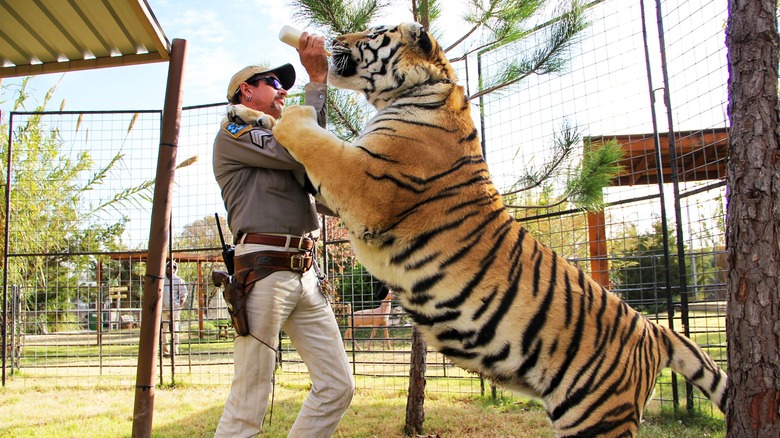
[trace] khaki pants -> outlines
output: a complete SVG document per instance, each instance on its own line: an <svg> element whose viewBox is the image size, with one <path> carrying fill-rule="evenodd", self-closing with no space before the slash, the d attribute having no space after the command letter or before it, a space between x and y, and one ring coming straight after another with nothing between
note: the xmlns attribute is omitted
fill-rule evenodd
<svg viewBox="0 0 780 438"><path fill-rule="evenodd" d="M354 384L350 365L343 346L338 326L330 306L319 291L315 271L311 269L302 275L288 271L276 272L255 283L246 301L250 335L236 338L234 344L234 376L215 437L247 437L257 435L261 430L271 391L271 381L275 365L275 351L268 347L278 348L278 333L282 328L289 337L308 369L313 386L301 408L288 436L293 437L330 437L347 409L353 396ZM247 244L237 246L237 254L262 250L277 250L281 248Z"/></svg>
<svg viewBox="0 0 780 438"><path fill-rule="evenodd" d="M161 314L162 332L162 349L164 355L170 355L170 337L169 339L171 312L173 315L173 332L174 354L179 355L179 327L181 310L173 310L172 312L168 309L164 309Z"/></svg>

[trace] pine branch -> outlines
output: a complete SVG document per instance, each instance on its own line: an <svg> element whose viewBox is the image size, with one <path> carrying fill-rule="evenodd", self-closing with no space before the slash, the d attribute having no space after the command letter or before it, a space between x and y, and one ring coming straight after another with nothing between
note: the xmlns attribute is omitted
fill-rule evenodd
<svg viewBox="0 0 780 438"><path fill-rule="evenodd" d="M470 96L469 100L475 99L523 80L533 74L545 74L560 71L563 65L561 57L574 42L579 33L588 25L585 21L583 9L577 1L572 5L572 9L540 27L551 27L550 43L542 48L537 49L526 59L511 64L494 84L488 85L478 92Z"/></svg>
<svg viewBox="0 0 780 438"><path fill-rule="evenodd" d="M453 43L444 50L445 54L451 50L459 45L469 37L483 25L481 24L476 24L460 38ZM459 60L465 58L468 53L462 56Z"/></svg>
<svg viewBox="0 0 780 438"><path fill-rule="evenodd" d="M596 211L603 209L603 202L602 189L608 186L623 169L618 163L623 158L624 152L621 146L614 139L601 145L594 149L590 143L586 142L581 171L569 181L569 196L574 204L587 211Z"/></svg>
<svg viewBox="0 0 780 438"><path fill-rule="evenodd" d="M342 102L337 101L331 92L329 95L328 118L335 117L337 126L345 130L349 138L356 138L361 133L361 127L356 124L354 120L350 118L344 111L348 107Z"/></svg>
<svg viewBox="0 0 780 438"><path fill-rule="evenodd" d="M521 176L517 182L529 181L529 184L521 188L502 194L502 196L509 196L541 186L544 181L550 178L569 157L574 149L574 145L580 142L581 136L577 128L571 126L568 122L564 122L560 133L554 135L553 150L554 148L553 159L545 164L543 169L540 173L536 172L532 169L526 171L525 175Z"/></svg>
<svg viewBox="0 0 780 438"><path fill-rule="evenodd" d="M373 17L380 11L388 6L388 0L365 0L358 2L339 0L290 0L287 5L296 11L293 15L294 19L302 22L309 23L326 30L331 34L344 34L364 30Z"/></svg>
<svg viewBox="0 0 780 438"><path fill-rule="evenodd" d="M585 143L581 169L576 173L569 176L564 194L557 200L551 204L521 206L508 204L507 208L522 209L531 209L552 208L569 201L578 208L588 212L599 211L604 207L602 189L610 184L623 170L622 166L618 165L624 154L622 147L615 140L601 144L598 148L593 148L590 143Z"/></svg>
<svg viewBox="0 0 780 438"><path fill-rule="evenodd" d="M538 205L528 205L524 206L514 205L504 205L508 208L517 209L525 209L529 210L534 209L548 209L556 207L565 203L569 201L569 197L563 197L557 201L550 204Z"/></svg>

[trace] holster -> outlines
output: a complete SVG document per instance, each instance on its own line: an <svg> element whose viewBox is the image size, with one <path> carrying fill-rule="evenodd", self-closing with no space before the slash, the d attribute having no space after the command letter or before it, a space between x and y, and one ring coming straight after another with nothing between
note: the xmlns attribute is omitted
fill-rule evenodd
<svg viewBox="0 0 780 438"><path fill-rule="evenodd" d="M246 298L251 287L247 287L240 282L233 276L231 281L227 284L224 290L223 295L227 304L228 311L231 316L234 329L238 336L246 336L249 332L249 328L246 307Z"/></svg>
<svg viewBox="0 0 780 438"><path fill-rule="evenodd" d="M228 312L231 317L233 328L240 337L249 334L249 329L245 303L248 289L240 282L236 278L223 271L212 271L212 277L213 283L218 287L224 286L223 294L226 304Z"/></svg>
<svg viewBox="0 0 780 438"><path fill-rule="evenodd" d="M313 257L309 252L298 253L267 251L259 251L235 257L234 261L235 267L235 275L230 275L222 271L213 271L212 277L214 283L218 288L221 284L225 285L223 295L236 332L240 337L249 334L249 330L246 306L246 299L254 283L277 271L291 271L303 273L312 267Z"/></svg>

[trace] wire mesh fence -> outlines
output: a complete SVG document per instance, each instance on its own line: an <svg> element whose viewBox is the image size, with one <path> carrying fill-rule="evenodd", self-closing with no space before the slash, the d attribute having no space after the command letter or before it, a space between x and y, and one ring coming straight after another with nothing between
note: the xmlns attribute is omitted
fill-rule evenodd
<svg viewBox="0 0 780 438"><path fill-rule="evenodd" d="M551 205L550 194L565 184L561 180L505 198L519 221L538 238L652 319L689 335L725 367L725 170L727 137L726 102L725 3L708 0L637 1L609 0L591 2L586 12L590 25L571 50L567 69L561 74L535 76L471 102L494 183L503 192L513 192L528 169L541 169L554 153L555 137L568 129L578 132L580 142L571 161L577 165L584 150L614 139L624 150L623 171L603 193L604 211L589 214L568 202ZM4 375L18 382L44 381L76 385L134 385L139 339L140 313L161 111L124 111L120 112L15 112L9 117L10 142L4 154L9 177L4 282ZM225 108L223 104L187 107L183 109L171 221L171 253L190 292L179 325L179 355L159 359L159 382L228 384L232 377L232 330L220 291L210 281L211 271L222 267L216 223L219 219L228 239L224 208L211 168L211 147ZM408 386L412 323L393 300L375 300L376 282L355 257L336 218L324 218L320 252L323 268L339 294L333 304L358 388L404 391ZM516 43L468 57L455 65L462 82L472 88L498 74L504 61L518 59L536 46L532 43ZM491 384L454 366L438 353L428 352L427 391L481 394ZM708 401L669 374L662 375L656 393L657 400L711 409ZM278 382L308 383L305 367L287 338L282 335ZM537 29L540 39L547 27Z"/></svg>
<svg viewBox="0 0 780 438"><path fill-rule="evenodd" d="M573 128L583 139L575 162L578 166L585 150L614 140L623 148L622 172L603 193L604 212L582 213L570 203L549 207L549 192L565 182L554 181L546 187L526 192L513 203L524 207L515 209L517 218L543 242L587 272L649 318L691 336L725 367L725 285L724 234L725 170L728 127L726 117L726 56L724 42L725 4L706 1L661 1L658 15L654 2L591 2L586 14L590 23L580 43L573 47L569 70L562 74L533 76L513 86L510 92L486 94L481 101L486 155L495 182L503 193L513 191L529 166L540 168L555 154L555 136ZM511 45L479 57L483 75L498 74L506 60L534 50L536 43ZM709 408L709 402L690 389L678 389L675 376L663 375L655 393L662 402L690 398L689 404Z"/></svg>

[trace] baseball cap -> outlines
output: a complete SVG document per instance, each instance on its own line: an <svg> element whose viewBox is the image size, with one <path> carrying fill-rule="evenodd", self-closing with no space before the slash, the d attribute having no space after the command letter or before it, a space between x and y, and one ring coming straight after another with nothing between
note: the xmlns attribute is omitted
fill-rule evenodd
<svg viewBox="0 0 780 438"><path fill-rule="evenodd" d="M241 83L255 75L261 73L275 73L285 90L290 89L294 84L296 78L295 69L290 63L272 68L259 65L248 66L242 69L231 78L227 92L227 99L229 102L238 90Z"/></svg>

